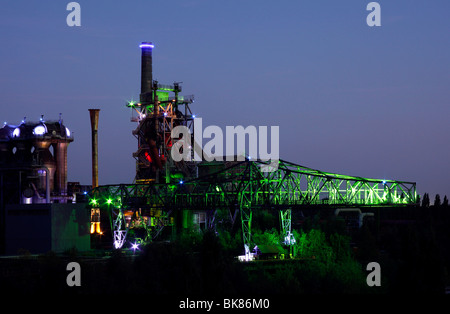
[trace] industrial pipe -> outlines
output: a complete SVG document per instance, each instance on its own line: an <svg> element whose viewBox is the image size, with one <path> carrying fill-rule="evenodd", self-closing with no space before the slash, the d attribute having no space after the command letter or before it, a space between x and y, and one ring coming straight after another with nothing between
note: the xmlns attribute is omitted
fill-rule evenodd
<svg viewBox="0 0 450 314"><path fill-rule="evenodd" d="M50 188L51 190L50 181L50 171L48 167L44 166L40 166L36 169L44 170L46 174L46 203L51 203L50 198ZM36 192L36 188L33 183L33 186Z"/></svg>
<svg viewBox="0 0 450 314"><path fill-rule="evenodd" d="M92 188L94 188L98 187L98 123L99 113L100 109L88 109L90 113L90 117L92 136Z"/></svg>

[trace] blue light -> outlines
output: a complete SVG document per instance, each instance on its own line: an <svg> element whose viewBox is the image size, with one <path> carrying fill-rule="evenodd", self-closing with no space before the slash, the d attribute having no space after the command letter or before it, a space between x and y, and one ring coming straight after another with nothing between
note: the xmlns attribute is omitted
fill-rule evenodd
<svg viewBox="0 0 450 314"><path fill-rule="evenodd" d="M139 250L139 244L135 242L134 244L133 242L131 249L135 252L137 250Z"/></svg>
<svg viewBox="0 0 450 314"><path fill-rule="evenodd" d="M179 184L183 184L183 180L181 180L180 179Z"/></svg>
<svg viewBox="0 0 450 314"><path fill-rule="evenodd" d="M138 47L143 48L154 48L154 45L150 43L143 43Z"/></svg>
<svg viewBox="0 0 450 314"><path fill-rule="evenodd" d="M36 135L44 135L47 131L45 126L43 125L40 125L36 126L33 130L33 134Z"/></svg>
<svg viewBox="0 0 450 314"><path fill-rule="evenodd" d="M19 129L18 127L14 129L13 133L13 137L19 137L20 135L20 127Z"/></svg>
<svg viewBox="0 0 450 314"><path fill-rule="evenodd" d="M195 120L196 116L195 114L191 116L193 117L191 118L194 118Z"/></svg>

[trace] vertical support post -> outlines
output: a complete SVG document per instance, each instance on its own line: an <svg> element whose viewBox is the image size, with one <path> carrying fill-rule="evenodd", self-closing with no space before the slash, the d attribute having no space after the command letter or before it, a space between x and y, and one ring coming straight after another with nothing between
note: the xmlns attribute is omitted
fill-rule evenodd
<svg viewBox="0 0 450 314"><path fill-rule="evenodd" d="M114 248L117 249L121 249L126 239L129 227L130 226L126 226L126 222L124 213L122 208L118 208L119 211L116 218L114 222L114 228L113 232L114 238Z"/></svg>
<svg viewBox="0 0 450 314"><path fill-rule="evenodd" d="M243 236L244 248L246 260L250 260L250 251L251 235L251 231L252 211L251 206L248 206L248 204L242 204L241 202L241 209L240 207L241 216L242 228Z"/></svg>
<svg viewBox="0 0 450 314"><path fill-rule="evenodd" d="M254 195L253 186L253 175L252 163L248 160L247 167L247 171L248 179L245 184L244 188L240 192L240 203L239 201L240 206L241 220L243 236L244 247L245 255L245 260L248 261L252 259L250 250L251 240L251 232L252 212L252 208Z"/></svg>
<svg viewBox="0 0 450 314"><path fill-rule="evenodd" d="M94 188L98 187L98 123L99 113L100 109L89 109L90 115L91 126L92 136L92 187L94 190Z"/></svg>
<svg viewBox="0 0 450 314"><path fill-rule="evenodd" d="M289 208L290 209L280 210L281 231L284 236L284 244L290 246L294 244L295 243L295 239L291 231L291 209Z"/></svg>

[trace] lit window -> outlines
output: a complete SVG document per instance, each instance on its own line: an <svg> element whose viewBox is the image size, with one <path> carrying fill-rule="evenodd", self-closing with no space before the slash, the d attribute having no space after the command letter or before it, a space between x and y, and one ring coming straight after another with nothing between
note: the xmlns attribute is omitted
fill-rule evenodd
<svg viewBox="0 0 450 314"><path fill-rule="evenodd" d="M19 128L15 128L13 132L13 137L19 137L20 135L20 129Z"/></svg>
<svg viewBox="0 0 450 314"><path fill-rule="evenodd" d="M33 133L35 135L42 135L46 133L46 129L45 126L41 125L39 125L34 128Z"/></svg>

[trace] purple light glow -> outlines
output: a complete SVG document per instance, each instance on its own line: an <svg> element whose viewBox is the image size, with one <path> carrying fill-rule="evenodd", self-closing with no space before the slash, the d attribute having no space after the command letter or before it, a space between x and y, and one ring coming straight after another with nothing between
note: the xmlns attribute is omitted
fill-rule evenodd
<svg viewBox="0 0 450 314"><path fill-rule="evenodd" d="M138 245L135 241L135 243L133 243L131 248L132 248L133 251L135 251L139 249L139 243Z"/></svg>
<svg viewBox="0 0 450 314"><path fill-rule="evenodd" d="M138 47L143 48L154 48L154 45L149 43L143 43Z"/></svg>
<svg viewBox="0 0 450 314"><path fill-rule="evenodd" d="M13 137L19 137L20 135L20 128L15 128L13 132Z"/></svg>

